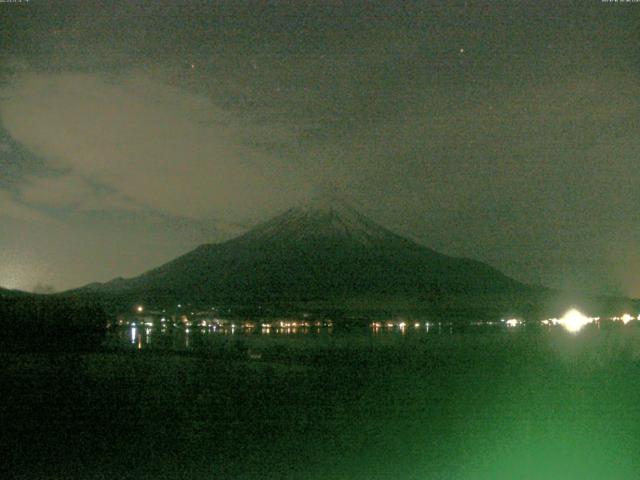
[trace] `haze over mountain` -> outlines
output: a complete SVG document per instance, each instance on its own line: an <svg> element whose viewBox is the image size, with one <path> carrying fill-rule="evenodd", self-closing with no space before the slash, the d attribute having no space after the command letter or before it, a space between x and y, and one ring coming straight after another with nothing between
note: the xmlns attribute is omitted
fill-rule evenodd
<svg viewBox="0 0 640 480"><path fill-rule="evenodd" d="M148 301L177 302L207 302L230 301L237 302L310 301L342 301L355 298L365 299L374 297L427 299L446 294L506 293L524 291L531 288L506 276L490 266L474 260L447 256L400 236L377 224L345 203L334 198L323 197L291 209L235 238L222 243L201 245L192 251L157 268L131 279L119 278L103 284L90 284L79 291L130 297Z"/></svg>

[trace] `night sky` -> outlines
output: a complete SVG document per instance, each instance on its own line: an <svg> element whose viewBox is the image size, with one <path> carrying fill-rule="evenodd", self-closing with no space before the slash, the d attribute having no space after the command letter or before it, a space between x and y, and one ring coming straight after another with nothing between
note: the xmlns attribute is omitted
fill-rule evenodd
<svg viewBox="0 0 640 480"><path fill-rule="evenodd" d="M373 220L443 253L482 260L523 282L640 296L640 2L403 2L393 3L292 1L258 2L55 2L0 3L0 286L39 291L59 290L144 272L203 243L224 240L321 190L336 189Z"/></svg>

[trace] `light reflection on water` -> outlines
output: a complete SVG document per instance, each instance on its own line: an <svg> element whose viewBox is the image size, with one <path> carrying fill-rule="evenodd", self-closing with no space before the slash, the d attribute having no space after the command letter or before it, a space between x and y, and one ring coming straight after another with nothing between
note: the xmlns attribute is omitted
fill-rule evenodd
<svg viewBox="0 0 640 480"><path fill-rule="evenodd" d="M247 348L262 349L277 345L296 348L334 346L391 346L406 342L420 342L430 338L487 335L517 335L521 332L564 331L563 327L544 324L502 321L498 322L470 322L462 324L448 321L436 321L392 320L353 324L346 324L342 322L320 321L316 322L293 320L265 322L221 320L217 322L204 321L176 322L156 322L137 318L129 321L122 321L111 330L108 343L113 347L143 350L150 349L176 351L192 350L197 351L225 348L231 345L242 345ZM607 329L626 325L619 322L609 321ZM602 322L598 322L593 328L599 329Z"/></svg>
<svg viewBox="0 0 640 480"><path fill-rule="evenodd" d="M116 326L110 337L111 344L122 347L128 345L139 350L148 349L188 350L204 348L236 342L242 342L259 347L277 344L302 346L311 343L315 345L332 344L343 342L352 342L371 343L380 345L391 344L404 340L440 336L451 336L461 333L497 333L506 331L503 326L491 324L456 326L449 322L373 322L367 325L335 325L331 323L313 324L309 323L277 322L270 324L251 323L247 324L214 324L191 326L146 323L143 329L134 322L127 324Z"/></svg>
<svg viewBox="0 0 640 480"><path fill-rule="evenodd" d="M541 335L522 335L528 326L454 324L443 322L384 322L360 326L270 325L163 325L137 321L120 327L112 334L116 344L134 351L160 349L203 351L212 346L218 351L238 345L242 348L227 351L243 362L214 361L206 364L198 355L101 355L93 357L98 378L117 379L119 370L139 376L132 385L141 390L140 398L159 397L158 404L139 401L142 414L133 409L136 422L140 416L147 430L174 442L173 430L153 426L155 422L164 426L173 405L185 405L190 410L175 419L176 431L190 442L183 452L203 451L208 457L223 443L248 453L225 478L297 478L278 471L259 477L242 476L247 470L260 471L268 461L290 451L291 471L308 468L307 479L454 478L466 479L633 478L633 459L638 446L636 424L640 350L640 330L635 325L611 324L601 330L590 324L578 334L567 333L560 325L530 330ZM272 433L258 448L252 446L264 436L255 432ZM362 346L390 346L394 348L358 350ZM231 461L222 454L205 462ZM135 443L155 445L151 434L147 441ZM291 394L288 400L282 401L283 390ZM189 388L183 388L183 378L189 378ZM299 352L310 345L308 356ZM192 391L199 392L195 403Z"/></svg>

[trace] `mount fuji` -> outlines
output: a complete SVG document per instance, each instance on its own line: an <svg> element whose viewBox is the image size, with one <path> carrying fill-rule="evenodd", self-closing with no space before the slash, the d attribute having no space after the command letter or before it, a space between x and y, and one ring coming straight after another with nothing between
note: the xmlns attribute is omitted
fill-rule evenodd
<svg viewBox="0 0 640 480"><path fill-rule="evenodd" d="M155 302L237 302L241 303L326 301L339 302L351 299L390 298L435 298L442 295L475 294L508 294L526 291L531 288L478 261L444 255L394 233L371 220L344 202L331 198L321 198L291 209L251 229L242 235L221 243L202 245L184 255L134 278L92 284L75 291Z"/></svg>

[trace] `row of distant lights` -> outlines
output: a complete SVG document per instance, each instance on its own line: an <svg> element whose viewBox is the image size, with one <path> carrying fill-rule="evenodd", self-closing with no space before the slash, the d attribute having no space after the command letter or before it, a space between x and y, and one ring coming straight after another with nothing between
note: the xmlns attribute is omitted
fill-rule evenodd
<svg viewBox="0 0 640 480"><path fill-rule="evenodd" d="M289 329L319 327L333 327L333 322L329 320L317 321L280 321L269 323L261 323L260 325L263 330L268 330L272 328L279 329ZM208 320L203 319L198 322L190 320L184 314L179 323L173 323L173 327L177 327L180 322L186 327L197 325L202 328L219 328L224 329L229 327L233 330L238 326L234 323L228 324L224 321L220 319ZM253 322L240 323L239 327L247 330L254 329L257 325ZM152 328L155 324L151 320L139 323ZM160 322L164 328L166 327L167 317L161 317ZM136 313L142 313L144 310L144 306L136 306ZM136 327L138 322L125 322L132 327ZM119 325L126 323L121 319Z"/></svg>
<svg viewBox="0 0 640 480"><path fill-rule="evenodd" d="M406 329L409 325L409 323L402 321L398 322L392 321L386 322L375 322L371 323L371 326L374 330L378 330L385 327L390 329L396 327L400 328L402 330ZM417 329L421 327L421 323L416 322L412 324L414 328ZM428 329L429 327L434 325L433 323L425 322L424 326ZM441 325L440 323L437 325Z"/></svg>
<svg viewBox="0 0 640 480"><path fill-rule="evenodd" d="M541 324L547 326L558 325L573 333L580 331L586 325L599 321L601 317L590 317L586 316L576 309L570 309L560 318L553 318L542 320ZM397 327L404 331L408 325L405 321L397 322L389 321L387 322L372 322L371 327L375 330L379 330L384 327L391 328ZM633 320L640 320L640 314L636 317L626 313L619 317L612 317L611 321L620 321L626 324ZM511 328L517 327L523 324L523 320L515 318L503 319L500 322ZM414 323L414 328L420 328L421 323ZM432 325L427 322L425 325L427 329Z"/></svg>
<svg viewBox="0 0 640 480"><path fill-rule="evenodd" d="M588 317L576 309L570 309L560 318L554 318L546 319L541 321L542 325L559 325L563 327L568 331L574 333L579 331L585 326L591 323L599 321L601 317ZM640 321L640 314L636 317L626 313L619 317L612 317L611 320L623 322L625 325L631 321L636 319ZM509 327L516 327L522 324L522 320L515 318L501 320ZM296 323L293 324L280 322L282 327L298 327ZM375 322L371 325L375 329L380 329L383 325L381 322ZM407 325L404 321L397 324L400 329L405 329ZM136 311L141 314L144 310L144 306L137 306ZM387 322L385 326L389 328L397 325L392 322ZM270 328L271 324L263 324L262 328ZM413 328L419 328L421 324L415 323ZM306 321L299 326L309 326ZM424 326L429 327L428 321Z"/></svg>
<svg viewBox="0 0 640 480"><path fill-rule="evenodd" d="M571 333L577 332L587 325L599 321L601 317L589 317L583 314L578 309L570 309L560 318L553 318L542 320L541 324L546 326L557 325L561 326ZM636 317L626 313L619 317L612 317L611 321L620 321L626 324L633 320L640 320L640 314ZM516 327L522 324L522 320L514 318L506 320L501 320L509 327Z"/></svg>

